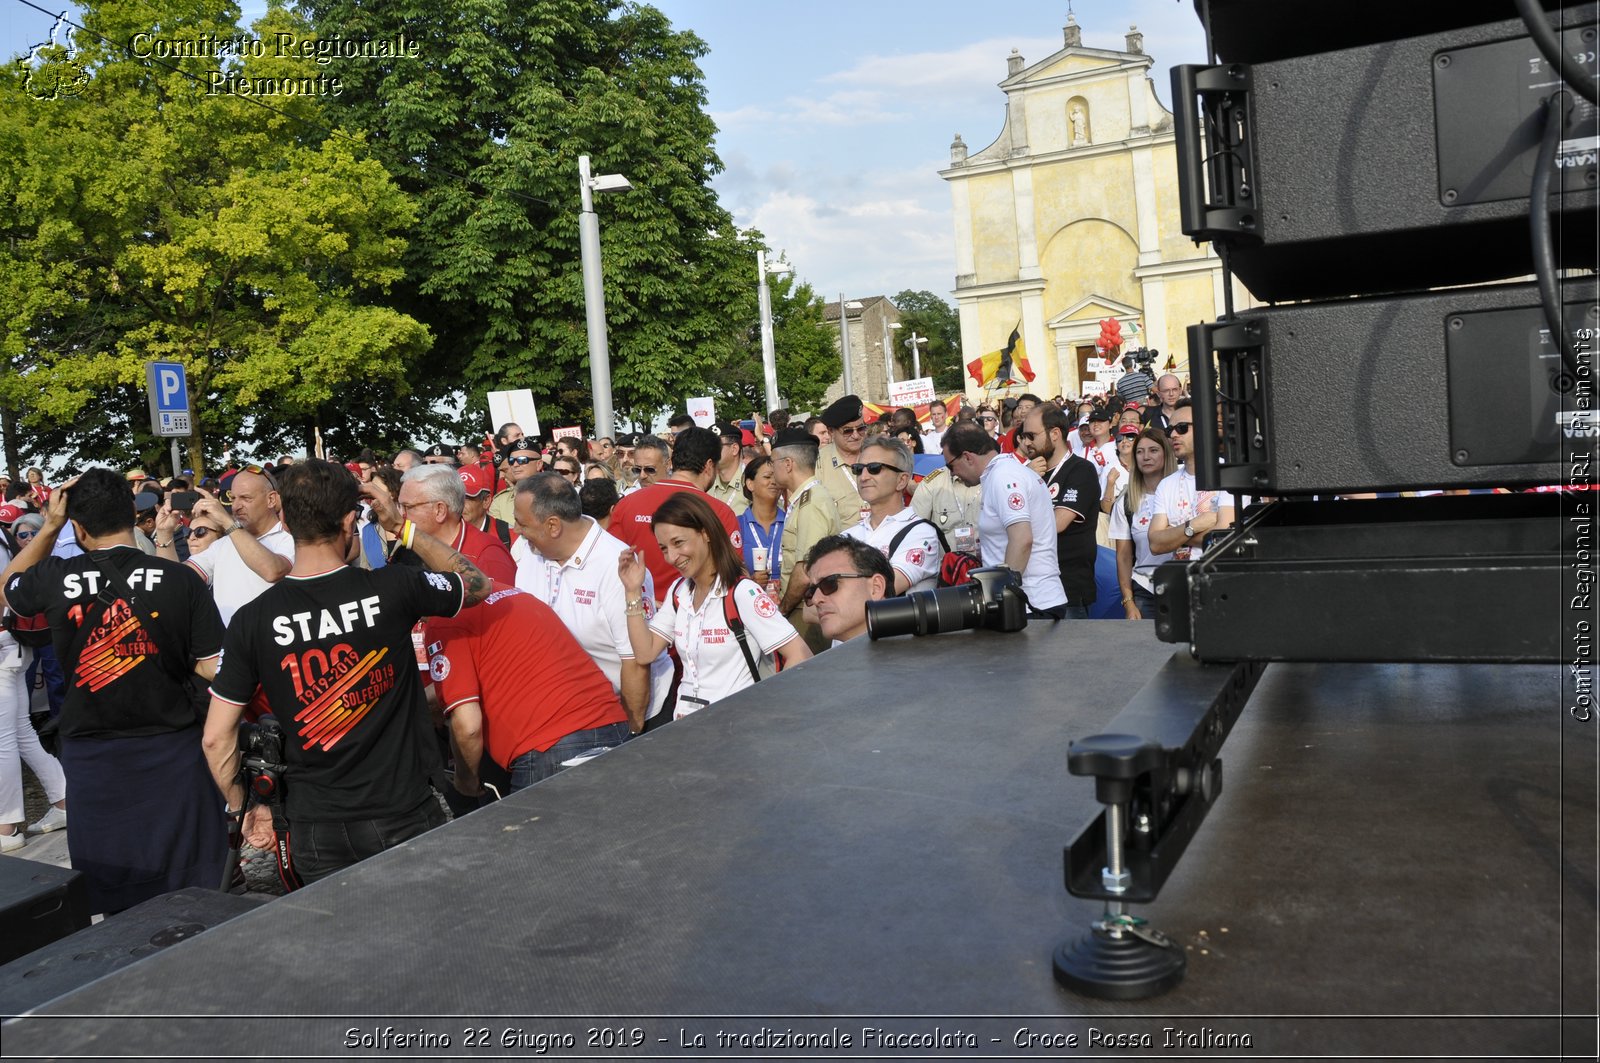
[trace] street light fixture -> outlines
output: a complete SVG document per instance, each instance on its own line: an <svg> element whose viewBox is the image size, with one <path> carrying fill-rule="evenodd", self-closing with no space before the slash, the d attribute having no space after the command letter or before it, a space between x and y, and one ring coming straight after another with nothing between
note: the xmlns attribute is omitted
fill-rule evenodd
<svg viewBox="0 0 1600 1063"><path fill-rule="evenodd" d="M778 275L791 273L790 266L781 264L769 267L766 263L764 250L757 250L758 294L766 408L770 412L780 408L775 362L775 350L771 312L771 299L767 279L768 274Z"/></svg>
<svg viewBox="0 0 1600 1063"><path fill-rule="evenodd" d="M895 383L894 366L892 347L889 335L890 330L899 330L903 328L902 324L898 322L889 323L885 318L882 345L885 357L886 384L891 385Z"/></svg>
<svg viewBox="0 0 1600 1063"><path fill-rule="evenodd" d="M846 394L854 394L852 378L847 317L847 310L858 310L863 308L863 304L857 301L846 302L841 291L840 298L841 351L843 366L843 386Z"/></svg>
<svg viewBox="0 0 1600 1063"><path fill-rule="evenodd" d="M592 191L627 191L632 187L627 178L617 173L591 177L589 156L581 155L578 160L581 205L579 223L580 253L596 435L602 437L614 436L612 396L601 265L598 219L593 207Z"/></svg>
<svg viewBox="0 0 1600 1063"><path fill-rule="evenodd" d="M906 347L912 352L913 364L913 378L920 378L920 345L929 343L929 338L918 336L914 329L911 336L905 343Z"/></svg>

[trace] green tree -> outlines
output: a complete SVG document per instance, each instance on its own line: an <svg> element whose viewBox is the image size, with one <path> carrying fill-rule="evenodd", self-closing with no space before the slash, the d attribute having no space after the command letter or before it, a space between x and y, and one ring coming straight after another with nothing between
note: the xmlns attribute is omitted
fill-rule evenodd
<svg viewBox="0 0 1600 1063"><path fill-rule="evenodd" d="M578 240L578 156L588 154L595 173L622 173L633 183L632 192L597 195L615 407L640 416L712 389L751 317L751 248L717 200L709 182L720 169L698 61L707 48L695 34L674 29L658 9L621 0L463 0L445 5L432 0L307 0L305 7L324 34L415 41L416 58L337 61L329 67L347 86L336 102L345 121L384 147L397 182L417 197L421 210L396 303L430 326L437 340L431 368L446 379L465 381L473 424L480 425L485 391L530 387L551 424L586 419L591 405Z"/></svg>
<svg viewBox="0 0 1600 1063"><path fill-rule="evenodd" d="M921 364L923 374L932 377L935 388L941 395L963 390L965 371L961 356L959 319L953 307L933 292L905 290L891 299L900 312L903 329L898 334L908 341L913 332L929 341L922 347Z"/></svg>
<svg viewBox="0 0 1600 1063"><path fill-rule="evenodd" d="M0 267L6 299L0 396L43 450L54 443L76 460L150 460L166 452L144 424L143 365L153 358L184 363L197 416L188 461L196 469L239 442L305 443L330 409L351 392L378 389L396 407L431 339L425 325L382 304L384 291L401 277L402 234L416 207L358 142L328 130L316 96L273 96L269 110L235 94L208 94L204 79L216 59L173 59L175 69L138 59L121 45L143 31L168 39L238 37L237 7L106 0L85 5L78 53L90 75L75 95L42 101L26 93L27 66L13 64L0 82ZM275 53L228 68L243 77L315 78L320 70L313 61ZM257 37L310 32L302 17L275 6L252 28Z"/></svg>

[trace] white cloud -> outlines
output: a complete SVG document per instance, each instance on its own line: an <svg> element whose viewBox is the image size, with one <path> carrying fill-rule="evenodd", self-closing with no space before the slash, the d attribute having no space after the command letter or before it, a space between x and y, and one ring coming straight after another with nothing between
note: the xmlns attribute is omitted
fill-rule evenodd
<svg viewBox="0 0 1600 1063"><path fill-rule="evenodd" d="M990 89L1006 76L1006 58L1015 47L1029 63L1043 59L1062 48L1061 38L1057 36L1006 39L996 38L971 43L954 50L862 56L853 67L823 76L820 82L883 87L903 91L915 91L919 98L950 95L968 98L976 91Z"/></svg>

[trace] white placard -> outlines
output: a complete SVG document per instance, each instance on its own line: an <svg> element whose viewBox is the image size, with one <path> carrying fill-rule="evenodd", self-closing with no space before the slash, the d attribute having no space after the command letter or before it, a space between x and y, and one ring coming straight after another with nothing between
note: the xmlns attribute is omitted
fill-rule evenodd
<svg viewBox="0 0 1600 1063"><path fill-rule="evenodd" d="M1096 380L1094 381L1083 381L1083 387L1084 395L1095 395L1104 394L1108 392L1110 388L1109 382Z"/></svg>
<svg viewBox="0 0 1600 1063"><path fill-rule="evenodd" d="M686 400L686 411L697 426L709 428L715 423L715 407L712 397L694 397Z"/></svg>
<svg viewBox="0 0 1600 1063"><path fill-rule="evenodd" d="M555 428L552 433L552 439L571 438L583 438L582 428L578 426Z"/></svg>
<svg viewBox="0 0 1600 1063"><path fill-rule="evenodd" d="M896 407L903 406L914 407L921 404L931 403L936 396L932 377L920 377L907 380L894 382L889 385L889 404Z"/></svg>
<svg viewBox="0 0 1600 1063"><path fill-rule="evenodd" d="M540 431L535 402L530 388L509 391L489 392L487 396L490 416L490 433L497 432L500 426L508 422L513 422L519 425L527 436L539 435Z"/></svg>
<svg viewBox="0 0 1600 1063"><path fill-rule="evenodd" d="M1110 363L1107 359L1097 357L1087 359L1086 364L1086 370L1090 373L1097 375L1107 371L1110 367Z"/></svg>

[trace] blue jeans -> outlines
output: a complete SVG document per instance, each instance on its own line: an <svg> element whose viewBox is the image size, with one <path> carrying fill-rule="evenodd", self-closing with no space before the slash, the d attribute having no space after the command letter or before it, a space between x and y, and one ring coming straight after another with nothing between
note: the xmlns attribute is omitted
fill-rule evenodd
<svg viewBox="0 0 1600 1063"><path fill-rule="evenodd" d="M1140 610L1143 620L1152 621L1156 618L1156 600L1154 595L1135 582L1132 587L1132 594L1135 606Z"/></svg>
<svg viewBox="0 0 1600 1063"><path fill-rule="evenodd" d="M1064 619L1089 619L1089 607L1085 605L1078 605L1068 604L1062 607L1065 610L1061 618Z"/></svg>
<svg viewBox="0 0 1600 1063"><path fill-rule="evenodd" d="M589 754L597 755L622 744L630 738L628 724L619 722L597 728L574 732L564 737L545 751L532 750L516 758L510 765L511 782L509 792L514 792L555 774L569 766L568 762Z"/></svg>

